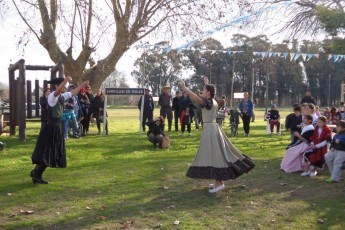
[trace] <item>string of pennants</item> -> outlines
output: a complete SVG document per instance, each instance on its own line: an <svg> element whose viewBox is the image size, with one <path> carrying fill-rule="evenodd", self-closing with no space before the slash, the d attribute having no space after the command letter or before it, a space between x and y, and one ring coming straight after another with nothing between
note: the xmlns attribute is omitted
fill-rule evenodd
<svg viewBox="0 0 345 230"><path fill-rule="evenodd" d="M270 6L258 9L258 10L250 14L244 15L225 24L219 27L205 31L201 33L199 38L187 42L187 43L173 49L171 46L164 46L156 44L154 45L147 44L145 45L137 45L136 48L156 49L157 48L163 50L163 53L167 53L171 50L176 50L178 54L184 50L189 50L203 52L209 52L214 53L219 52L228 53L230 56L237 53L243 53L244 51L219 50L196 49L192 46L199 41L202 41L204 38L212 35L216 32L220 31L224 29L243 22L256 15L260 15L267 11L278 9L280 7L285 7L297 1L295 0L288 0L274 6ZM301 58L304 61L308 61L314 58L319 58L320 54L302 53L294 53L282 52L284 53L276 52L252 52L255 57L267 58L272 57L281 57L286 59L289 57L290 60L297 60ZM339 62L345 59L345 55L335 54L328 54L328 61Z"/></svg>
<svg viewBox="0 0 345 230"><path fill-rule="evenodd" d="M288 59L291 61L295 60L296 61L300 59L304 61L308 61L312 59L313 58L319 58L321 54L304 53L296 52L298 53L280 52L253 52L253 56L255 57L262 58L279 57L283 58ZM219 50L200 49L196 49L192 47L193 48L187 49L184 48L176 51L179 53L184 50L197 51L201 53L209 52L213 54L214 54L218 52L227 53L231 56L238 53L244 53L244 51ZM327 54L328 56L328 61L339 62L343 60L345 60L345 55L337 54ZM168 53L171 49L170 47L166 47L164 48L163 49L163 53Z"/></svg>

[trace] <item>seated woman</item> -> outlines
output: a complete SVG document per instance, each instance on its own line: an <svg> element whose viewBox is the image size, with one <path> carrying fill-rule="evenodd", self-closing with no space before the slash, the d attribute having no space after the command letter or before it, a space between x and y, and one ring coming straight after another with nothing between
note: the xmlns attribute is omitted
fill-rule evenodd
<svg viewBox="0 0 345 230"><path fill-rule="evenodd" d="M282 170L288 173L294 172L303 171L303 153L309 148L310 138L313 134L314 130L314 128L312 124L314 118L310 115L308 114L304 116L303 120L304 126L301 133L296 132L293 134L297 137L297 141L296 141L288 146L287 150L283 159L281 163L281 170Z"/></svg>
<svg viewBox="0 0 345 230"><path fill-rule="evenodd" d="M304 154L304 162L305 160L304 166L305 166L304 170L306 170L300 175L303 176L308 176L313 177L317 175L317 171L316 171L315 167L322 168L325 161L324 157L327 152L327 142L331 140L332 138L332 132L330 128L326 125L327 121L327 118L323 116L320 116L317 121L317 125L311 138L310 137L311 142L311 146L310 147Z"/></svg>
<svg viewBox="0 0 345 230"><path fill-rule="evenodd" d="M160 148L161 146L162 148L163 136L165 135L164 132L164 118L161 116L145 123L149 128L148 133L147 131L148 139L148 140L153 143L154 147L156 147L158 142Z"/></svg>

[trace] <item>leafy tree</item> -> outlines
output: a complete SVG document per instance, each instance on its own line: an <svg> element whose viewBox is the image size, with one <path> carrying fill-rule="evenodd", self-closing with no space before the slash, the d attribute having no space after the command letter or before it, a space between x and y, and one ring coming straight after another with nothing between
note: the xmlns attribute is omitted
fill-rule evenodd
<svg viewBox="0 0 345 230"><path fill-rule="evenodd" d="M183 66L188 66L188 60L183 60L183 54L179 54L175 51L171 51L166 54L163 53L162 50L152 50L142 54L141 57L136 60L135 65L136 69L132 72L132 76L139 86L143 86L151 88L154 95L159 95L161 91L162 86L167 85L172 86L177 86L177 81L181 78Z"/></svg>

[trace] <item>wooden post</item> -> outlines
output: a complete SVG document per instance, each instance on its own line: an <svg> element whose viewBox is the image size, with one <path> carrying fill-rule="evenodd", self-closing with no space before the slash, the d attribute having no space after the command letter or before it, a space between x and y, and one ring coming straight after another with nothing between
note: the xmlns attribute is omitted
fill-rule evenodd
<svg viewBox="0 0 345 230"><path fill-rule="evenodd" d="M15 135L15 97L15 77L14 70L10 70L10 67L9 69L9 96L10 106L9 104L10 110L9 126L10 128L10 135ZM11 65L10 66L11 68Z"/></svg>
<svg viewBox="0 0 345 230"><path fill-rule="evenodd" d="M37 118L40 114L39 113L39 104L40 106L39 99L39 80L35 80L35 93L34 91L35 97L35 115Z"/></svg>
<svg viewBox="0 0 345 230"><path fill-rule="evenodd" d="M32 92L31 81L29 80L25 82L27 83L26 86L27 90L26 105L26 110L27 118L32 118Z"/></svg>
<svg viewBox="0 0 345 230"><path fill-rule="evenodd" d="M19 76L18 81L19 79L19 113L19 138L21 141L25 141L26 139L26 115L25 110L26 94L25 85L26 81L25 70L25 62L26 61L22 60L19 66Z"/></svg>

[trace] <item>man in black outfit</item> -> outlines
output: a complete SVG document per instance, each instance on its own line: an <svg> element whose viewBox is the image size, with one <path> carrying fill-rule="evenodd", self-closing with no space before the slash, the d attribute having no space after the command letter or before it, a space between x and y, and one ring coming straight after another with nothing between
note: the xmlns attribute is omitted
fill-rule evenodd
<svg viewBox="0 0 345 230"><path fill-rule="evenodd" d="M315 99L311 96L311 92L309 91L307 91L304 98L301 100L301 104L305 103L309 103L307 104L311 103L315 105L316 105L316 103Z"/></svg>
<svg viewBox="0 0 345 230"><path fill-rule="evenodd" d="M94 109L95 109L94 106L94 95L92 93L91 87L89 86L87 87L86 88L86 94L89 99L91 108L88 113L87 116L84 117L85 121L85 125L86 125L84 128L84 135L87 135L89 131L89 127L91 118L93 113L95 112ZM98 113L98 110L97 111Z"/></svg>
<svg viewBox="0 0 345 230"><path fill-rule="evenodd" d="M175 95L176 95L173 99L172 106L173 112L174 110L175 127L175 131L178 131L178 124L180 117L180 109L179 105L180 93L179 91L176 91Z"/></svg>
<svg viewBox="0 0 345 230"><path fill-rule="evenodd" d="M140 99L138 103L138 109L141 110L142 97L143 98L144 96L144 107L142 121L142 126L144 133L145 131L145 125L146 121L150 121L154 119L153 118L154 105L152 96L149 94L150 90L149 89L145 89L145 95L140 97Z"/></svg>

